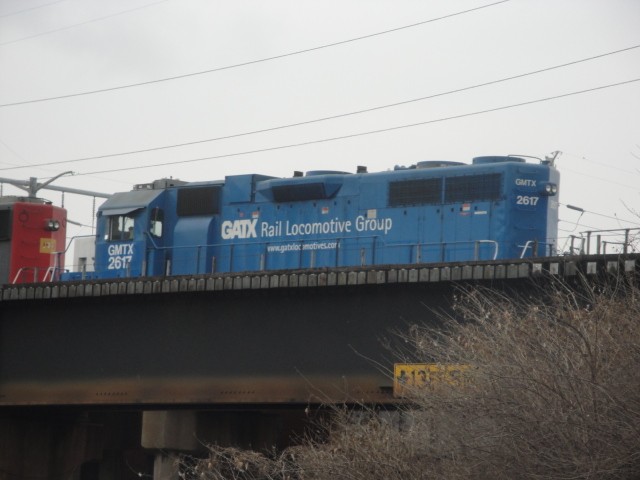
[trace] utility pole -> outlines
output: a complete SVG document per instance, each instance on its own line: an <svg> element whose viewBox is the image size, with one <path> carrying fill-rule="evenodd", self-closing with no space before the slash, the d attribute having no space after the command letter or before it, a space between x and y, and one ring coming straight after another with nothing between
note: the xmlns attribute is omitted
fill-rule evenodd
<svg viewBox="0 0 640 480"><path fill-rule="evenodd" d="M37 178L35 177L30 177L29 180L19 180L0 177L0 183L7 183L26 191L28 194L29 198L36 198L37 192L42 189L57 191L94 197L109 198L113 195L104 193L59 186L51 185L52 182L65 175L74 174L70 171L66 171L50 179L43 183L38 183Z"/></svg>

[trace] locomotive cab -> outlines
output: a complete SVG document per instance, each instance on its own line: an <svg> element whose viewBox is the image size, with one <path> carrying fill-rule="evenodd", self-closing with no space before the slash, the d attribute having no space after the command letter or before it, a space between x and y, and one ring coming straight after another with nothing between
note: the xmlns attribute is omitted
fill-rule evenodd
<svg viewBox="0 0 640 480"><path fill-rule="evenodd" d="M167 214L166 205L169 189L182 181L164 179L148 184L136 185L132 191L116 194L109 199L99 208L98 215L95 263L99 278L104 278L159 275L163 273L165 266L171 259L171 251L164 246L170 243L171 230L166 228Z"/></svg>

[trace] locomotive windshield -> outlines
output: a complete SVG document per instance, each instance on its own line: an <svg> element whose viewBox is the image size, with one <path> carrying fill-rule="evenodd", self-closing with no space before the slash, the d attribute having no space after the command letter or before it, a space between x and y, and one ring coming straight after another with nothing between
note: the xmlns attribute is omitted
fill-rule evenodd
<svg viewBox="0 0 640 480"><path fill-rule="evenodd" d="M107 240L112 241L124 241L133 239L134 226L135 222L134 217L130 215L114 215L109 217L109 226L107 236Z"/></svg>

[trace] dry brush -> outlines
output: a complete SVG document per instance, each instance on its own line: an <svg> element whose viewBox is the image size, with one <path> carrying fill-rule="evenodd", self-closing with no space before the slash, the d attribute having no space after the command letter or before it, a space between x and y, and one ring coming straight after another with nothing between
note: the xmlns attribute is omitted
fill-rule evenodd
<svg viewBox="0 0 640 480"><path fill-rule="evenodd" d="M416 325L403 335L413 362L465 365L464 378L454 382L444 379L424 388L407 391L407 406L392 414L366 409L337 409L330 422L319 427L325 434L322 440L309 439L301 445L270 456L213 447L209 458L196 463L189 472L199 478L285 479L514 479L625 479L640 478L640 291L635 285L620 278L595 287L570 288L559 282L524 299L482 289L463 292L456 303L455 316L443 317L439 326Z"/></svg>

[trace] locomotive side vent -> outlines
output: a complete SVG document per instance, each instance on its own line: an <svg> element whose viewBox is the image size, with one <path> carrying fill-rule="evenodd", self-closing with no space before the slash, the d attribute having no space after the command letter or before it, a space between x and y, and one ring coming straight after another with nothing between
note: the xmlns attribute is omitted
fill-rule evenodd
<svg viewBox="0 0 640 480"><path fill-rule="evenodd" d="M282 202L303 201L317 199L324 199L328 198L323 183L308 183L304 184L299 184L281 185L272 187L273 196L276 202Z"/></svg>
<svg viewBox="0 0 640 480"><path fill-rule="evenodd" d="M447 177L445 184L445 203L454 203L470 201L485 201L498 200L501 196L502 174L498 173L492 173L490 174L461 176L455 177Z"/></svg>
<svg viewBox="0 0 640 480"><path fill-rule="evenodd" d="M442 178L429 178L427 179L421 179L397 181L389 183L389 206L393 207L405 205L430 204L440 204L442 201Z"/></svg>
<svg viewBox="0 0 640 480"><path fill-rule="evenodd" d="M215 186L210 186L190 188L185 188L178 190L177 207L177 216L215 215L220 213L220 200L221 186L217 185Z"/></svg>

